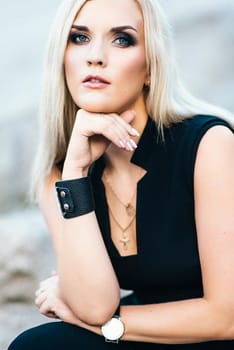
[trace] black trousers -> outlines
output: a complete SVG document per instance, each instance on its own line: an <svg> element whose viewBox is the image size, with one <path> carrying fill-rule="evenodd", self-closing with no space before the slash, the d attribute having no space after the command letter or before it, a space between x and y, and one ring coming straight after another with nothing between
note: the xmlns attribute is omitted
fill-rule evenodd
<svg viewBox="0 0 234 350"><path fill-rule="evenodd" d="M136 343L121 341L118 344L105 342L104 337L95 334L89 331L67 323L61 322L53 322L41 325L28 330L19 335L11 344L7 350L80 350L111 350L124 349L128 350L143 349L141 350L147 349L150 344ZM161 350L161 347L157 348Z"/></svg>
<svg viewBox="0 0 234 350"><path fill-rule="evenodd" d="M105 342L103 337L76 326L58 321L60 322L53 322L45 324L29 329L18 336L11 344L7 350L95 350L118 350L116 349L125 350L200 350L234 350L234 342L232 341L210 342L195 344L172 345L132 342L121 341L117 344Z"/></svg>

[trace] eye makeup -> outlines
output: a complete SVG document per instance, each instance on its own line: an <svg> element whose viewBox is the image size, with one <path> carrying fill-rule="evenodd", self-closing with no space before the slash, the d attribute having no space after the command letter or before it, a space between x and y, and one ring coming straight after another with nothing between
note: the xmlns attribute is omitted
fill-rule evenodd
<svg viewBox="0 0 234 350"><path fill-rule="evenodd" d="M125 48L131 46L133 46L137 44L137 40L134 35L133 35L128 32L126 32L130 30L136 32L137 34L137 30L133 27L128 25L123 25L125 26L119 26L111 28L109 32L114 35L114 39L113 42L118 46ZM91 32L87 26L81 25L77 25L73 24L71 30L68 40L73 43L78 45L83 44L89 42L89 36Z"/></svg>

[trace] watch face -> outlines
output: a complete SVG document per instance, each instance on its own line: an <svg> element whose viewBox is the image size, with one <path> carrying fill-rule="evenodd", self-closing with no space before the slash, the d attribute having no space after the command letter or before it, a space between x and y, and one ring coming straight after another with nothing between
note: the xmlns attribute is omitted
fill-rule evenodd
<svg viewBox="0 0 234 350"><path fill-rule="evenodd" d="M109 340L118 340L123 335L124 331L124 326L122 322L119 318L116 318L114 317L104 325L102 327L102 332L105 338Z"/></svg>

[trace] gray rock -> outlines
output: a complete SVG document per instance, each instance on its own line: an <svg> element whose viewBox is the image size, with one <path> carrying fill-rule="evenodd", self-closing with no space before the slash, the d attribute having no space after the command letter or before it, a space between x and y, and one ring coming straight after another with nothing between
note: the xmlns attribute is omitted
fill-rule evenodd
<svg viewBox="0 0 234 350"><path fill-rule="evenodd" d="M37 210L29 210L0 216L0 304L15 301L33 302L34 298L34 293L40 280L48 276L51 270L55 268L54 259L50 239L40 214Z"/></svg>

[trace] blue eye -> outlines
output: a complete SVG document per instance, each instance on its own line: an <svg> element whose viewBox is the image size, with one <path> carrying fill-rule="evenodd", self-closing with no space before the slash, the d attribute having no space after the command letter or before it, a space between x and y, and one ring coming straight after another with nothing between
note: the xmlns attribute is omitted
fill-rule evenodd
<svg viewBox="0 0 234 350"><path fill-rule="evenodd" d="M81 44L85 43L89 41L89 39L86 35L77 33L71 33L69 37L69 40L74 43L77 44Z"/></svg>
<svg viewBox="0 0 234 350"><path fill-rule="evenodd" d="M134 37L133 39L131 35L125 33L121 33L115 40L115 43L120 46L123 47L127 47L135 45L136 41L135 43Z"/></svg>

